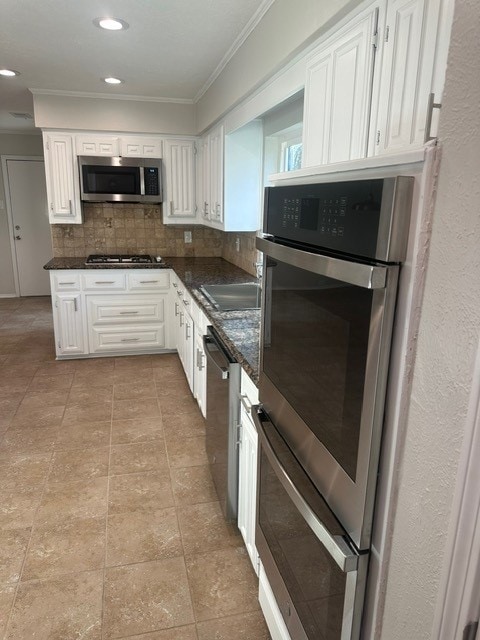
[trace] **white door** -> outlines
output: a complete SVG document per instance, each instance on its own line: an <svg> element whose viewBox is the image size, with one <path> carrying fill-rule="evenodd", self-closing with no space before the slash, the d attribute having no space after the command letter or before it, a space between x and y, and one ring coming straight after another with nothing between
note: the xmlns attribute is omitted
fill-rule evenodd
<svg viewBox="0 0 480 640"><path fill-rule="evenodd" d="M16 264L18 274L19 290L20 296L29 296L50 295L50 289L48 272L43 269L43 265L51 259L53 254L50 227L48 216L45 175L44 162L39 160L20 160L6 159L9 196L15 247Z"/></svg>

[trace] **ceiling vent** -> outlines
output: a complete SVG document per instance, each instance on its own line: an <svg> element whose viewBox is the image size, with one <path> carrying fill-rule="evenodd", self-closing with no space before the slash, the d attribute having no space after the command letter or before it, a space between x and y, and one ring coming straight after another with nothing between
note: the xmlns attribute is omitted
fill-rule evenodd
<svg viewBox="0 0 480 640"><path fill-rule="evenodd" d="M26 112L9 112L11 116L15 117L13 118L26 119L33 119L33 116L30 114Z"/></svg>

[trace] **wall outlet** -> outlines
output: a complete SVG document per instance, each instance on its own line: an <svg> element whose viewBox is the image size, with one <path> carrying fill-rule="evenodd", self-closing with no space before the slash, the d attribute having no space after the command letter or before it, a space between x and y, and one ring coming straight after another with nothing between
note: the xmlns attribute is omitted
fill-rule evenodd
<svg viewBox="0 0 480 640"><path fill-rule="evenodd" d="M235 246L236 252L240 252L240 237L237 236L235 242Z"/></svg>
<svg viewBox="0 0 480 640"><path fill-rule="evenodd" d="M192 243L192 232L190 231L184 231L184 242L187 243Z"/></svg>

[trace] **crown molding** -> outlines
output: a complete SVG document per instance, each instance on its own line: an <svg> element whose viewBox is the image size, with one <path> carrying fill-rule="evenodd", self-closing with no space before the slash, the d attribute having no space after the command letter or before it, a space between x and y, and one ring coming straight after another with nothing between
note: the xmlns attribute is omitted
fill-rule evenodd
<svg viewBox="0 0 480 640"><path fill-rule="evenodd" d="M205 83L195 96L193 99L193 103L197 103L210 87L246 40L258 25L263 17L267 12L275 0L264 0L255 13L245 26L239 35Z"/></svg>
<svg viewBox="0 0 480 640"><path fill-rule="evenodd" d="M117 100L162 103L185 104L192 104L195 102L191 99L142 96L123 94L108 94L92 92L69 91L45 89L29 88L29 91L34 95L49 95L69 97Z"/></svg>

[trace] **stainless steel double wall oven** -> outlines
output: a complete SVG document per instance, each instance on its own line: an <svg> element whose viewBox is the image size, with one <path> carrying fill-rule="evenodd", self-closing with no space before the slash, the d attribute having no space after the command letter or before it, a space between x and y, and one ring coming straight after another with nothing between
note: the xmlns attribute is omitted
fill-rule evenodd
<svg viewBox="0 0 480 640"><path fill-rule="evenodd" d="M359 637L360 632L383 419L390 347L400 262L404 261L414 178L400 177L266 188L263 238L257 239L257 246L264 254L264 277L260 387L260 407L256 415L260 444L256 542L265 571L293 640L343 640Z"/></svg>

